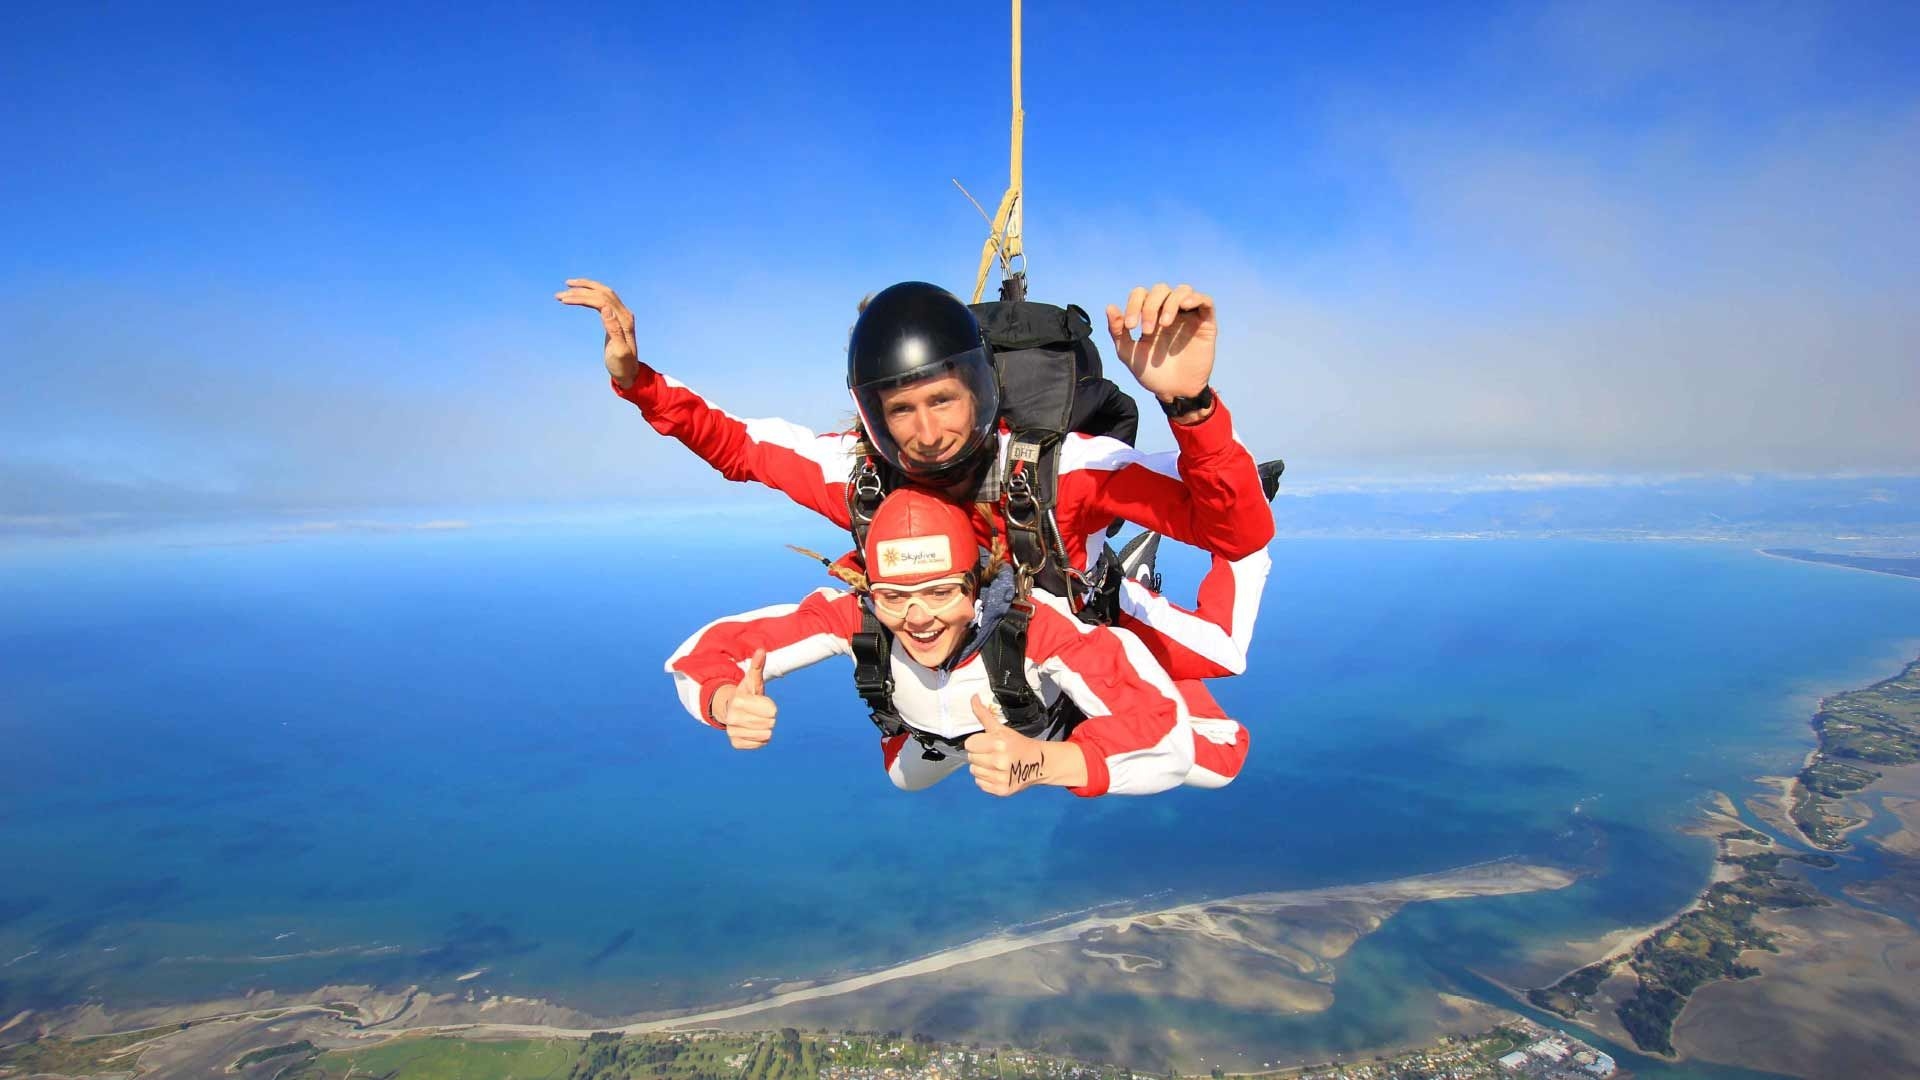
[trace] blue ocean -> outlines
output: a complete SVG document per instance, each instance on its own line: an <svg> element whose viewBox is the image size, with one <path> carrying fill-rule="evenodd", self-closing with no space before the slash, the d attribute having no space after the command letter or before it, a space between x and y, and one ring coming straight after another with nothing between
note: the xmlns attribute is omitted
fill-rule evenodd
<svg viewBox="0 0 1920 1080"><path fill-rule="evenodd" d="M1332 1011L1267 1026L1266 1036L1331 1051L1375 1044L1418 1026L1434 986L1510 1004L1478 976L1543 946L1659 919L1685 904L1708 879L1711 847L1674 829L1714 790L1744 798L1757 775L1792 771L1812 743L1806 722L1817 696L1893 675L1920 647L1920 582L1766 558L1740 546L1560 541L1279 541L1249 675L1217 683L1217 696L1254 734L1248 770L1229 789L1083 801L1049 788L995 801L959 778L919 795L892 789L845 665L823 665L772 685L783 714L769 749L743 754L684 714L661 667L673 647L712 617L798 598L827 580L786 541L837 553L845 542L822 523L772 508L746 519L690 515L427 530L271 533L89 541L0 551L0 1014L90 1000L120 1006L345 983L479 987L618 1015L742 996L741 984L880 966L1050 915L1118 901L1155 902L1386 879L1512 856L1582 867L1588 876L1559 893L1415 906L1343 960ZM1183 551L1162 561L1170 593L1190 596L1202 561Z"/></svg>

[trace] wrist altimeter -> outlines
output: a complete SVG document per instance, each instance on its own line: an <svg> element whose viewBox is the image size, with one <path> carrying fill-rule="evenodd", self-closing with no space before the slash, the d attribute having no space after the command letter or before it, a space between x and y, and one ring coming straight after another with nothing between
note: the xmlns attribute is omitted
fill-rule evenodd
<svg viewBox="0 0 1920 1080"><path fill-rule="evenodd" d="M1215 395L1210 383L1193 396L1177 397L1170 400L1160 400L1160 406L1169 418L1177 417L1208 408L1215 404Z"/></svg>

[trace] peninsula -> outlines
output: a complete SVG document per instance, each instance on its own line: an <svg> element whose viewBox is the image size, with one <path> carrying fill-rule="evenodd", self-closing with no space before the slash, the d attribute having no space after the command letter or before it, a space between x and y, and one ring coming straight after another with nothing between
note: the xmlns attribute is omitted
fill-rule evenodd
<svg viewBox="0 0 1920 1080"><path fill-rule="evenodd" d="M1820 700L1811 721L1817 744L1796 776L1758 778L1771 795L1746 801L1751 814L1773 833L1750 826L1724 794L1691 830L1713 838L1719 848L1713 879L1693 905L1649 930L1609 939L1605 954L1526 994L1531 1004L1664 1056L1704 1058L1803 1077L1920 1074L1920 1035L1910 1022L1920 1009L1920 816L1920 659L1891 678ZM1833 852L1852 852L1848 834L1876 820L1894 827L1872 831L1870 873L1855 873L1844 887L1820 889L1817 874L1840 864Z"/></svg>
<svg viewBox="0 0 1920 1080"><path fill-rule="evenodd" d="M1912 578L1920 578L1920 558L1873 557L1819 552L1806 549L1761 549L1762 554L1774 557Z"/></svg>
<svg viewBox="0 0 1920 1080"><path fill-rule="evenodd" d="M1863 816L1834 809L1836 801L1858 793L1884 776L1872 766L1895 767L1920 763L1920 659L1891 679L1823 700L1812 721L1818 744L1788 790L1788 813L1793 825L1809 842L1828 850L1846 849L1845 834L1863 823Z"/></svg>

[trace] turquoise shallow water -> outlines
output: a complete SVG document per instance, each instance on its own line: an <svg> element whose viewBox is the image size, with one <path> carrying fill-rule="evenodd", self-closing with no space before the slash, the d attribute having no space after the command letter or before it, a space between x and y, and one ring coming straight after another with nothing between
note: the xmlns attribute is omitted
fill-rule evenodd
<svg viewBox="0 0 1920 1080"><path fill-rule="evenodd" d="M1389 878L1511 855L1560 860L1592 872L1562 893L1435 905L1405 913L1342 964L1336 1009L1268 1030L1288 1045L1353 1046L1417 1025L1423 1007L1405 985L1450 985L1524 955L1528 947L1655 919L1682 905L1707 879L1710 851L1672 829L1710 789L1744 793L1755 775L1791 769L1811 743L1805 724L1814 695L1893 674L1920 642L1920 583L1769 559L1736 548L1559 541L1281 542L1250 675L1218 684L1218 695L1255 733L1253 761L1228 790L1082 802L1052 791L994 802L959 781L913 797L892 790L842 668L819 668L776 685L783 725L768 752L740 755L681 713L660 663L705 618L801 595L820 579L779 541L835 546L818 525L769 514L777 538L695 543L648 524L325 537L242 546L113 545L0 553L0 1010L94 999L130 1003L342 981L455 986L455 976L486 968L476 985L618 1012L728 997L740 982L886 964L1050 913L1152 894L1169 900ZM1167 580L1193 581L1198 558L1173 557Z"/></svg>

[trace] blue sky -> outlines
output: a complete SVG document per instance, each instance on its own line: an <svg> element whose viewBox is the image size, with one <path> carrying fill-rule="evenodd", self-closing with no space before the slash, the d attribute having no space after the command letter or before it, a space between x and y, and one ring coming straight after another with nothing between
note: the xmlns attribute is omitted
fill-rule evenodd
<svg viewBox="0 0 1920 1080"><path fill-rule="evenodd" d="M909 13L888 7L574 9L331 7L294 12L142 7L16 11L0 50L0 137L10 165L0 172L0 518L45 521L92 515L593 499L719 498L731 493L605 391L593 321L548 299L563 277L583 273L614 283L642 315L642 354L735 412L830 427L845 415L838 354L858 296L902 277L968 287L984 228L949 178L992 206L1005 180L1006 13L992 4ZM1026 16L1027 240L1036 297L1098 306L1152 280L1187 280L1219 297L1224 337L1217 382L1257 452L1286 455L1299 482L1415 477L1920 471L1920 68L1914 5L1428 4L1363 8L1238 4L1171 17L1162 6L1029 4Z"/></svg>

